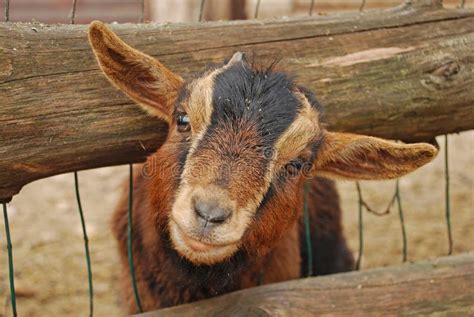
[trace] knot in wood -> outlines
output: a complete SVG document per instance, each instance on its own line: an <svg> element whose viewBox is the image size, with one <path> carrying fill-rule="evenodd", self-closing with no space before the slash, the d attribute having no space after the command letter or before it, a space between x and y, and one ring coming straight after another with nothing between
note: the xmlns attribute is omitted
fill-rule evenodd
<svg viewBox="0 0 474 317"><path fill-rule="evenodd" d="M445 89L453 85L458 78L462 71L462 66L456 61L452 60L448 60L443 62L441 66L439 66L432 70L427 73L427 78L422 79L421 82L424 87L432 91L438 90Z"/></svg>
<svg viewBox="0 0 474 317"><path fill-rule="evenodd" d="M444 64L438 68L433 71L432 74L433 75L443 79L444 80L450 80L454 77L460 72L461 68L461 66L455 61L449 61Z"/></svg>

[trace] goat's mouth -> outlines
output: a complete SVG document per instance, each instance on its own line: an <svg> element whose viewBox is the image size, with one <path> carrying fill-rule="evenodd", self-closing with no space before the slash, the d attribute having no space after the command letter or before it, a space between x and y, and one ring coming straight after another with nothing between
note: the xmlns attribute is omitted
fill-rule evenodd
<svg viewBox="0 0 474 317"><path fill-rule="evenodd" d="M221 245L206 242L201 239L197 239L187 234L183 231L177 223L176 225L176 232L185 244L186 244L192 249L195 251L200 252L205 252L219 247Z"/></svg>
<svg viewBox="0 0 474 317"><path fill-rule="evenodd" d="M188 234L181 228L177 222L171 220L169 224L170 228L170 237L174 247L180 254L192 262L199 264L204 264L211 265L222 261L230 257L238 248L238 242L222 243L212 243L205 241L202 239L198 239Z"/></svg>

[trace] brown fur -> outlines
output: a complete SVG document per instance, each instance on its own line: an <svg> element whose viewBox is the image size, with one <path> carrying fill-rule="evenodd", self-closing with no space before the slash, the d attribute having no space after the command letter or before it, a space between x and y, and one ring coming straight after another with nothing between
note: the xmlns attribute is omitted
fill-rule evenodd
<svg viewBox="0 0 474 317"><path fill-rule="evenodd" d="M358 135L347 133L340 133L326 132L325 136L325 140L315 163L315 171L318 175L322 175L334 178L374 180L391 179L400 177L424 165L432 160L436 155L438 151L434 146L425 143L405 144L400 144L374 137Z"/></svg>
<svg viewBox="0 0 474 317"><path fill-rule="evenodd" d="M91 23L89 30L89 41L95 53L101 69L109 78L115 78L112 82L115 86L127 93L129 97L141 105L150 113L168 122L171 113L169 112L176 97L178 89L182 85L183 81L181 77L173 73L157 60L134 49L122 41L102 23L96 21ZM167 78L167 81L159 81L155 78Z"/></svg>
<svg viewBox="0 0 474 317"><path fill-rule="evenodd" d="M216 271L217 279L210 277L203 280L196 279L200 274L191 278L192 273L178 264L174 256L169 255L171 246L165 234L169 207L166 202L171 203L173 181L165 177L161 179L146 179L140 173L142 167L138 165L135 169L133 222L135 235L133 242L134 258L140 298L144 309L149 310L181 304L211 297L219 294L259 285L294 279L305 276L306 257L304 253L304 228L302 224L303 198L302 186L298 186L297 207L293 210L285 210L288 216L278 233L261 225L249 232L245 240L246 253L244 262L229 265ZM309 180L311 187L310 198L308 202L313 234L312 239L314 259L314 273L325 274L351 270L353 266L353 259L345 244L342 233L341 214L336 190L333 181L321 178ZM127 187L113 218L113 232L118 242L123 269L122 278L124 294L130 313L136 312L128 267L127 246ZM276 221L276 216L281 215L283 206L276 202L271 206L275 209L259 222L268 225ZM170 156L168 161L164 158L171 154L165 146L156 154L164 166L172 166L176 157Z"/></svg>
<svg viewBox="0 0 474 317"><path fill-rule="evenodd" d="M318 176L342 177L352 179L382 179L399 177L429 162L438 152L432 145L422 143L406 145L367 136L328 132L321 126L319 108L312 96L283 74L250 70L241 53L236 53L229 63L219 68L214 68L185 86L182 79L156 60L128 46L99 21L90 26L89 39L101 69L110 81L145 109L169 123L169 130L166 142L144 165L135 168L133 218L133 251L140 299L145 310L186 303L257 285L298 278L307 274L306 261L308 257L302 216L305 182L309 183L308 203L312 236L313 274L326 274L353 269L353 260L343 237L338 196L333 182ZM128 268L127 245L127 194L125 193L113 217L113 230L118 243L122 262L124 290L130 312L136 312ZM230 211L224 220L217 222L201 217L196 204L196 200L215 203L214 210ZM178 117L184 113L189 116L190 129L178 129ZM302 162L311 168L309 175L307 168L295 167L294 162ZM271 149L271 155L265 154L265 149ZM317 177L307 180L307 176Z"/></svg>

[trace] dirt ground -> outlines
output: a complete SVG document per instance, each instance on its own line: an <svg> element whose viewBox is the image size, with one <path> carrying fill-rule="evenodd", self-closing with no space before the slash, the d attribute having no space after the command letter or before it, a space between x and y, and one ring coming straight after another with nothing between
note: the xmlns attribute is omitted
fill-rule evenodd
<svg viewBox="0 0 474 317"><path fill-rule="evenodd" d="M35 182L25 187L9 206L10 221L13 239L16 281L18 296L18 309L20 316L87 316L88 302L87 276L81 227L74 194L73 174L66 174ZM117 274L118 270L116 248L109 229L109 219L119 193L117 188L129 171L125 166L79 172L82 199L90 241L94 282L96 316L121 316L117 294ZM408 239L408 261L428 259L447 254L447 237L444 210L444 158L441 153L433 163L400 180ZM450 157L452 200L452 223L455 254L474 250L474 172L474 131L450 137ZM363 269L400 263L402 258L402 245L400 224L396 207L389 215L381 217L364 212L364 255L362 263ZM355 255L358 249L358 213L357 196L354 182L340 182L339 186L343 204L345 231L352 249ZM385 208L393 193L394 181L386 182L362 182L363 195L369 204L380 210ZM2 217L0 227L0 316L10 315L6 247ZM438 140L443 151L443 138Z"/></svg>

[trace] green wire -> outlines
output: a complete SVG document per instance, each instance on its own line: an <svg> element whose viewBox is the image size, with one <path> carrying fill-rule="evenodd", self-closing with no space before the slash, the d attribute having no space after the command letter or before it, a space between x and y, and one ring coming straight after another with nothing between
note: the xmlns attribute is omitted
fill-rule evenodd
<svg viewBox="0 0 474 317"><path fill-rule="evenodd" d="M396 196L399 214L399 217L401 225L403 242L403 262L407 262L407 237L404 219L404 216L402 207L400 191L399 185L399 181L397 178L396 183Z"/></svg>
<svg viewBox="0 0 474 317"><path fill-rule="evenodd" d="M133 164L129 164L129 189L128 212L127 240L128 258L130 272L135 301L136 304L140 313L144 312L143 311L140 300L137 285L133 257L133 243L132 245L133 237L132 223L133 201Z"/></svg>
<svg viewBox="0 0 474 317"><path fill-rule="evenodd" d="M312 244L311 233L310 218L308 210L308 203L307 203L309 187L309 181L306 181L304 185L304 214L305 236L307 252L307 277L312 276L313 274L313 255ZM312 16L314 5L315 0L312 0L310 6L309 13L308 11L309 16ZM255 16L257 19L258 9L260 4L260 0L259 0L257 4L257 8Z"/></svg>
<svg viewBox="0 0 474 317"><path fill-rule="evenodd" d="M448 250L448 255L451 255L453 250L453 244L451 226L450 213L451 215L450 204L450 177L449 172L448 149L448 135L445 135L445 191L445 214L447 226L448 238L449 245Z"/></svg>
<svg viewBox="0 0 474 317"><path fill-rule="evenodd" d="M6 203L3 203L4 222L7 242L9 272L10 292L11 301L13 317L17 317L16 302L16 295L14 281L14 273L13 256L11 239L10 232L8 217L7 207Z"/></svg>
<svg viewBox="0 0 474 317"><path fill-rule="evenodd" d="M309 16L312 16L315 2L315 0L312 0L310 6L309 12Z"/></svg>
<svg viewBox="0 0 474 317"><path fill-rule="evenodd" d="M358 194L359 204L358 216L359 226L359 250L358 257L356 263L356 270L360 270L361 261L363 253L363 207L361 190L359 182L356 182L356 186Z"/></svg>
<svg viewBox="0 0 474 317"><path fill-rule="evenodd" d="M304 210L303 208L304 216L305 236L307 252L307 277L312 276L313 274L313 254L311 237L310 220L308 209L308 205L307 198L308 200L309 183L305 181L304 190Z"/></svg>
<svg viewBox="0 0 474 317"><path fill-rule="evenodd" d="M201 22L203 17L204 8L205 4L205 0L201 0L199 15L198 21Z"/></svg>
<svg viewBox="0 0 474 317"><path fill-rule="evenodd" d="M261 0L257 0L256 6L255 8L254 19L257 19L258 17L260 5Z"/></svg>
<svg viewBox="0 0 474 317"><path fill-rule="evenodd" d="M85 221L82 207L80 195L79 190L78 173L74 172L75 193L80 217L83 235L85 250L86 260L88 275L89 297L89 316L93 317L93 307L94 309L93 300L93 280L92 275L91 262L89 248L89 241L87 233Z"/></svg>

